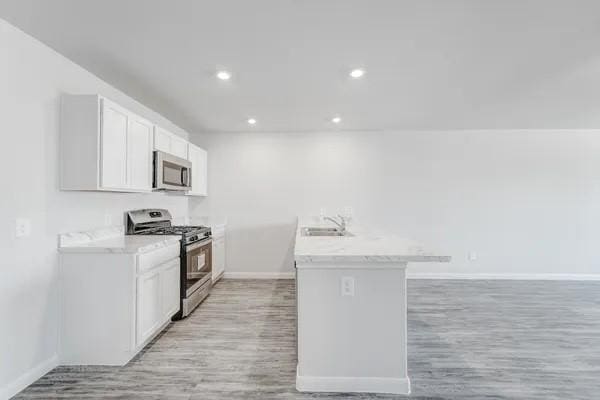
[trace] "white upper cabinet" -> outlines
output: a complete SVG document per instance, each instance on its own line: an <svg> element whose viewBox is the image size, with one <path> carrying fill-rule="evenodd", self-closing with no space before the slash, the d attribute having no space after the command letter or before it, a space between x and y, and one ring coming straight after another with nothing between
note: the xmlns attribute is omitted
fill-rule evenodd
<svg viewBox="0 0 600 400"><path fill-rule="evenodd" d="M148 192L152 190L152 172L153 124L109 100L97 95L64 95L62 101L61 114L61 190L98 190L132 192Z"/></svg>
<svg viewBox="0 0 600 400"><path fill-rule="evenodd" d="M171 138L172 134L161 128L155 125L154 136L154 150L157 150L165 152L170 153Z"/></svg>
<svg viewBox="0 0 600 400"><path fill-rule="evenodd" d="M205 196L207 195L207 152L199 147L192 144L188 144L188 154L187 158L192 164L192 190L188 192L188 195Z"/></svg>
<svg viewBox="0 0 600 400"><path fill-rule="evenodd" d="M154 134L154 149L156 150L163 151L178 157L185 159L187 159L188 147L188 142L184 139L160 127L156 126Z"/></svg>
<svg viewBox="0 0 600 400"><path fill-rule="evenodd" d="M62 96L61 113L60 156L60 189L66 190L114 191L127 192L152 192L153 162L153 150L160 150L181 158L190 160L193 164L192 177L193 190L189 194L206 196L206 151L188 143L185 139L157 126L123 107L99 95L66 95ZM190 152L187 146L193 146Z"/></svg>
<svg viewBox="0 0 600 400"><path fill-rule="evenodd" d="M130 118L129 123L127 146L128 156L128 182L130 188L140 190L152 190L152 175L153 161L152 157L153 145L153 125L144 119L135 116Z"/></svg>
<svg viewBox="0 0 600 400"><path fill-rule="evenodd" d="M108 189L125 189L127 186L127 156L128 148L127 144L128 134L128 121L129 117L126 111L105 100L102 103L102 116L100 133L101 142L100 146L101 160L101 187Z"/></svg>
<svg viewBox="0 0 600 400"><path fill-rule="evenodd" d="M188 148L188 142L185 140L177 136L173 135L171 139L171 154L175 155L176 156L185 159L187 158Z"/></svg>

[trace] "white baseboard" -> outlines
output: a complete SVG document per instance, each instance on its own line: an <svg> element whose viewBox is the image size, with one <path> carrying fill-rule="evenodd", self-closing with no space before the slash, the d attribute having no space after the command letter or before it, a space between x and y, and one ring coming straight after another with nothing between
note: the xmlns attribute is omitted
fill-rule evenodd
<svg viewBox="0 0 600 400"><path fill-rule="evenodd" d="M407 272L407 279L437 279L460 280L535 280L578 281L600 281L600 274L546 274L542 273L538 274L494 274L484 273L478 274L472 273L468 274L462 273L415 273Z"/></svg>
<svg viewBox="0 0 600 400"><path fill-rule="evenodd" d="M529 280L584 281L600 281L600 274L548 274L544 273L534 274L521 274L475 273L410 273L410 267L407 275L407 279L429 279L452 280ZM295 279L295 272L226 272L223 277L231 279Z"/></svg>
<svg viewBox="0 0 600 400"><path fill-rule="evenodd" d="M234 279L295 279L295 272L230 272L226 271L223 278Z"/></svg>
<svg viewBox="0 0 600 400"><path fill-rule="evenodd" d="M217 277L213 277L213 283L212 281L213 285L214 285L224 277L224 272L221 272Z"/></svg>
<svg viewBox="0 0 600 400"><path fill-rule="evenodd" d="M349 393L380 393L410 395L410 381L408 377L404 378L374 377L323 377L301 376L297 374L296 379L296 389L301 392L326 392Z"/></svg>
<svg viewBox="0 0 600 400"><path fill-rule="evenodd" d="M0 389L0 399L8 399L14 396L33 383L50 371L59 365L59 359L57 353L55 355L39 364L33 368L21 375L17 379L1 388Z"/></svg>

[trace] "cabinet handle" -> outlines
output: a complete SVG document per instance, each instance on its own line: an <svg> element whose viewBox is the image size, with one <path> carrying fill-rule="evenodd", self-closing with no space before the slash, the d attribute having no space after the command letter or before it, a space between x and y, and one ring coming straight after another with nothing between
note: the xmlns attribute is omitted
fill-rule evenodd
<svg viewBox="0 0 600 400"><path fill-rule="evenodd" d="M182 168L181 171L181 185L183 186L187 186L186 178L187 174L187 170L186 168Z"/></svg>

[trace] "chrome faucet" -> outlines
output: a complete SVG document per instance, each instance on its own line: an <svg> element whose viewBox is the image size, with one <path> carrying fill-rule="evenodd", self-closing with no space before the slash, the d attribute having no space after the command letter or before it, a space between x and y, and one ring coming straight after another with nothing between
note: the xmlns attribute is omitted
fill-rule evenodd
<svg viewBox="0 0 600 400"><path fill-rule="evenodd" d="M346 221L344 217L340 215L338 215L340 221L338 221L334 218L336 217L331 217L327 216L322 219L330 221L337 225L342 233L345 233L346 231Z"/></svg>

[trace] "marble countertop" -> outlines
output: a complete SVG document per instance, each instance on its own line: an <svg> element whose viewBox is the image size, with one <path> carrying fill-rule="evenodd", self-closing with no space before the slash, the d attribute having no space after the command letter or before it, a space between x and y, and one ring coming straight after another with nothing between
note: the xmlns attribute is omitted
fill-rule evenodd
<svg viewBox="0 0 600 400"><path fill-rule="evenodd" d="M181 236L177 235L125 235L123 227L111 227L85 232L76 232L63 234L59 235L59 252L66 253L128 253L132 254L148 252L157 249L179 243Z"/></svg>
<svg viewBox="0 0 600 400"><path fill-rule="evenodd" d="M156 249L178 243L182 236L176 235L125 235L125 228L122 226L110 226L87 231L75 232L60 234L58 248L61 253L81 253L144 253ZM202 225L209 226L214 229L220 227L224 227L227 223L226 217L190 216L192 217L184 217L174 218L173 225Z"/></svg>
<svg viewBox="0 0 600 400"><path fill-rule="evenodd" d="M449 262L452 257L437 254L426 249L418 242L391 234L368 230L363 227L350 225L347 229L351 236L336 237L326 236L302 236L301 231L302 227L335 226L329 222L321 223L314 219L299 219L296 234L294 254L297 263L336 263L347 262L354 263L358 262L377 263Z"/></svg>

